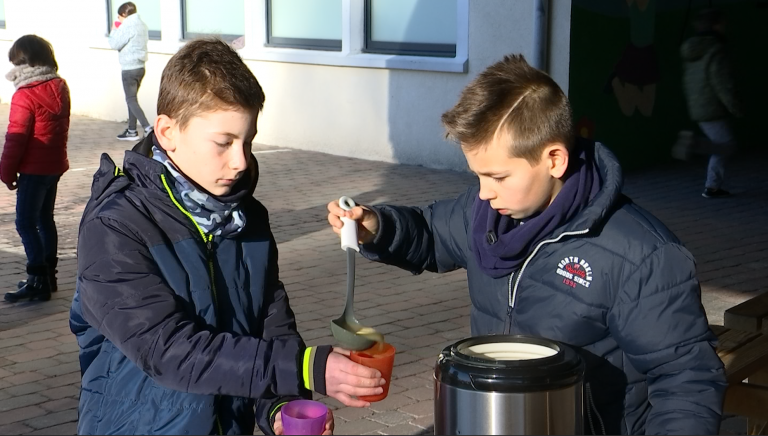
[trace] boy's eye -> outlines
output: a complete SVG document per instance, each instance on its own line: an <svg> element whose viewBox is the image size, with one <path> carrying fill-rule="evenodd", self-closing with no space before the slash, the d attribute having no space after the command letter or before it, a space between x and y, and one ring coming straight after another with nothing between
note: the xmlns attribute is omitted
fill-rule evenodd
<svg viewBox="0 0 768 436"><path fill-rule="evenodd" d="M214 141L217 146L224 148L225 148L232 144L230 142L222 143L221 143Z"/></svg>
<svg viewBox="0 0 768 436"><path fill-rule="evenodd" d="M493 177L494 182L498 183L502 183L504 181L505 177Z"/></svg>

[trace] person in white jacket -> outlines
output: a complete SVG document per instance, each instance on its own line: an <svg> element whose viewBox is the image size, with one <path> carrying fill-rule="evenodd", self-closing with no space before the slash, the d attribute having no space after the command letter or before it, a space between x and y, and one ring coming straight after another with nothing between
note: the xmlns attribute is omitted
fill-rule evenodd
<svg viewBox="0 0 768 436"><path fill-rule="evenodd" d="M122 81L129 114L127 130L116 136L118 140L136 141L141 139L137 129L137 121L141 124L146 135L154 128L148 121L137 99L138 91L145 74L145 63L147 59L148 28L138 15L136 5L132 2L127 2L118 7L118 20L120 24L114 26L109 36L109 43L111 48L119 51L119 60L122 71Z"/></svg>

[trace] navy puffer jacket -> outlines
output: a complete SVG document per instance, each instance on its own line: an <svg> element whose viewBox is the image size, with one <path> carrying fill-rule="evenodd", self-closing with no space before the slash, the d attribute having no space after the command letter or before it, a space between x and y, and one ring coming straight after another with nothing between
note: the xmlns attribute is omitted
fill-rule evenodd
<svg viewBox="0 0 768 436"><path fill-rule="evenodd" d="M271 233L266 209L249 195L240 203L247 218L247 225L236 237L203 239L201 232L176 203L172 179L162 164L134 151L127 151L122 172L105 154L94 178L92 196L82 218L78 248L78 275L69 323L79 342L82 377L78 433L83 434L253 434L255 423L270 434L269 412L282 401L310 394L302 386L303 377L298 369L305 347L299 334L283 285L278 281L277 248ZM290 398L277 398L276 392Z"/></svg>
<svg viewBox="0 0 768 436"><path fill-rule="evenodd" d="M601 174L602 190L579 215L534 248L521 268L510 276L494 279L482 273L471 250L472 206L480 189L475 186L454 200L436 202L426 207L375 206L381 225L375 241L363 247L364 256L417 273L425 271L445 272L465 267L472 306L471 317L472 335L519 334L545 337L579 347L586 362L585 432L615 434L718 434L723 398L726 385L723 366L714 349L715 341L702 306L693 257L660 221L621 194L623 179L618 161L608 149L595 143L595 160Z"/></svg>

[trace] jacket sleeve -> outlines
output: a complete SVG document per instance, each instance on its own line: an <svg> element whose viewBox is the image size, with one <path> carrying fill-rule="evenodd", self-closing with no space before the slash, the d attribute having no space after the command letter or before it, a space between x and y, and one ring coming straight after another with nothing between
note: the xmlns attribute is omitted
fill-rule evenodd
<svg viewBox="0 0 768 436"><path fill-rule="evenodd" d="M207 395L223 395L256 398L301 394L303 381L299 366L304 350L301 338L294 335L278 335L267 339L220 332L195 316L194 310L168 287L157 265L138 235L129 225L109 218L99 216L81 227L78 255L79 294L85 320L107 338L128 358L160 385L178 391Z"/></svg>
<svg viewBox="0 0 768 436"><path fill-rule="evenodd" d="M264 311L263 316L264 322L263 337L266 341L275 338L301 338L298 332L294 314L289 304L289 300L283 284L279 281L278 262L278 251L274 239L270 234L270 258L267 283L268 294L264 302ZM303 387L299 395L283 396L271 398L262 398L256 401L256 420L259 427L265 434L274 434L273 425L275 415L283 405L291 401L302 399L312 399L312 392Z"/></svg>
<svg viewBox="0 0 768 436"><path fill-rule="evenodd" d="M472 188L456 199L439 201L422 208L386 205L370 207L377 213L379 221L379 230L373 242L362 246L361 253L368 259L399 267L418 275L425 271L444 273L467 266L466 256L469 252L467 241L469 228L467 212L472 206L477 188Z"/></svg>
<svg viewBox="0 0 768 436"><path fill-rule="evenodd" d="M647 376L647 388L651 409L646 422L646 434L718 434L726 383L723 366L714 349L716 338L709 328L706 315L701 303L699 283L695 276L695 265L691 254L681 246L671 243L660 247L628 275L614 305L608 313L608 326L633 367Z"/></svg>
<svg viewBox="0 0 768 436"><path fill-rule="evenodd" d="M0 178L5 183L12 183L16 181L18 169L24 156L25 151L30 138L33 133L35 118L33 109L25 96L24 91L17 91L13 96L10 109L9 124L7 130L5 143L0 161Z"/></svg>
<svg viewBox="0 0 768 436"><path fill-rule="evenodd" d="M708 72L709 82L721 102L732 115L736 117L743 116L742 108L737 95L735 79L734 78L731 63L724 49L720 48L714 51L708 65Z"/></svg>
<svg viewBox="0 0 768 436"><path fill-rule="evenodd" d="M113 30L110 34L108 38L109 44L112 49L119 51L123 49L128 43L133 36L133 30L127 26L121 26L118 28Z"/></svg>

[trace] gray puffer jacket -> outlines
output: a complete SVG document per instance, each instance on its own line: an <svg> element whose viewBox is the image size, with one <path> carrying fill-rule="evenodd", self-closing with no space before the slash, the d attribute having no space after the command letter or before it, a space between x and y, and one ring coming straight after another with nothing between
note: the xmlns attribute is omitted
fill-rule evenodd
<svg viewBox="0 0 768 436"><path fill-rule="evenodd" d="M123 71L144 68L146 62L148 57L148 28L137 13L135 13L125 18L120 27L112 31L109 37L109 43L111 48L119 51L119 61Z"/></svg>
<svg viewBox="0 0 768 436"><path fill-rule="evenodd" d="M683 83L690 116L693 121L700 122L721 120L742 116L742 109L737 97L736 88L731 65L726 52L726 46L722 38L714 33L708 33L695 36L687 40L681 47L681 54L683 61L684 78Z"/></svg>

